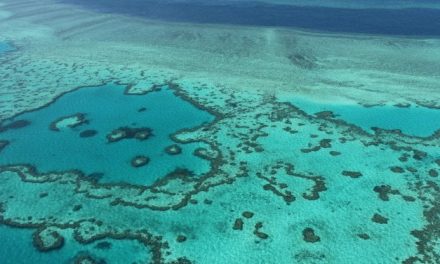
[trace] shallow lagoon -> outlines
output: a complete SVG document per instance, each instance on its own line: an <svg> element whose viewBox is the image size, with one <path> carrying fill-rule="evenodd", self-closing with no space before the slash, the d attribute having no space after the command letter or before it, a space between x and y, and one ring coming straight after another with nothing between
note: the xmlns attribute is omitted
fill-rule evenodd
<svg viewBox="0 0 440 264"><path fill-rule="evenodd" d="M165 152L165 148L176 143L169 136L181 129L195 127L213 120L213 116L176 97L171 90L165 87L160 91L150 93L146 95L124 95L124 86L108 85L103 87L95 87L83 88L64 95L48 106L35 111L22 114L9 121L3 122L5 126L19 120L25 120L31 122L27 126L17 129L9 129L0 134L0 139L11 142L1 151L0 164L32 164L42 171L78 169L86 174L90 174L103 182L123 182L135 184L151 184L162 177L178 168L187 169L198 175L209 171L209 162L193 155L194 150L205 145L201 143L178 144L182 150L181 154L175 155L170 155ZM152 136L145 140L126 139L111 143L107 142L106 136L114 130L121 127L129 127L136 128L147 127L152 129ZM72 128L68 127L59 131L54 131L50 129L51 124L58 119L72 115L78 113L83 113L87 122ZM132 167L131 160L139 154L149 158L149 163L141 167ZM96 135L87 135L87 131L95 131ZM86 133L86 137L81 137L82 132Z"/></svg>
<svg viewBox="0 0 440 264"><path fill-rule="evenodd" d="M304 111L309 114L313 114L324 111L331 111L337 119L341 119L347 122L363 128L366 132L373 132L372 128L376 127L389 130L399 129L404 133L411 136L426 137L431 135L440 129L440 109L433 109L417 106L399 107L390 105L366 107L358 104L343 104L319 102L306 99L302 97L294 97L290 102Z"/></svg>

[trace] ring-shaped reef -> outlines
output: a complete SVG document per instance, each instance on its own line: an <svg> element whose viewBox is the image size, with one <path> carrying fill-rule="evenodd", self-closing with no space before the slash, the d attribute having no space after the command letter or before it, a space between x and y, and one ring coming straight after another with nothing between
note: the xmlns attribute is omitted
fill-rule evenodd
<svg viewBox="0 0 440 264"><path fill-rule="evenodd" d="M178 131L197 127L211 122L215 119L211 114L198 108L177 96L167 87L151 93L134 95L127 92L122 85L109 84L97 87L87 87L64 94L52 103L34 111L21 114L0 123L0 138L2 143L0 161L0 165L15 164L30 164L42 171L60 171L73 169L79 170L97 180L109 183L121 182L133 184L149 185L178 169L185 169L196 175L207 173L210 169L210 162L193 154L196 149L208 147L204 142L195 142L179 145L183 149L180 156L167 155L167 147L176 143L172 135ZM149 158L147 166L133 166L133 160L140 156ZM143 112L138 109L149 109Z"/></svg>

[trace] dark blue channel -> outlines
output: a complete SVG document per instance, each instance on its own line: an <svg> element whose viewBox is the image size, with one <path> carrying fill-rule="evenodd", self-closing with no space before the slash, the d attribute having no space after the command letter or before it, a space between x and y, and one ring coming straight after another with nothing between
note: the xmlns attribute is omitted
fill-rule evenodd
<svg viewBox="0 0 440 264"><path fill-rule="evenodd" d="M60 0L60 1L79 5L96 10L100 12L125 14L137 16L149 19L155 19L174 22L202 23L255 26L292 27L318 31L331 32L392 35L419 36L440 36L440 9L421 8L387 9L372 8L366 9L356 9L310 6L298 6L252 2L242 3L205 4L200 2L183 2L148 0Z"/></svg>

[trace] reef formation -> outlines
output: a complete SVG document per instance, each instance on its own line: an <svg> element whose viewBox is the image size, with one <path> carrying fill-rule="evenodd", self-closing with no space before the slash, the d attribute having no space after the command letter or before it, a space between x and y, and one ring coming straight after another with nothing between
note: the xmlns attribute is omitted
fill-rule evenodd
<svg viewBox="0 0 440 264"><path fill-rule="evenodd" d="M396 129L363 128L330 111L310 113L290 99L300 94L328 96L334 94L345 103L368 107L387 103L401 109L416 105L436 110L440 106L435 56L438 40L331 36L277 29L232 29L225 27L202 28L192 25L151 24L121 16L98 13L46 0L40 2L3 0L0 9L0 37L16 48L0 54L0 237L13 237L23 230L32 232L20 239L25 263L37 251L51 259L39 263L67 261L73 263L363 263L440 263L439 233L440 229L440 134L438 130L427 136L412 135ZM10 254L3 244L1 256Z"/></svg>
<svg viewBox="0 0 440 264"><path fill-rule="evenodd" d="M381 256L384 262L398 261L409 263L416 260L434 263L439 260L435 247L437 237L432 234L437 230L436 199L438 187L436 174L440 169L438 135L422 138L400 134L394 131L377 130L373 134L338 119L311 116L294 106L266 93L243 93L201 84L197 86L169 82L168 86L181 98L216 117L214 121L191 129L184 129L173 134L172 139L179 144L202 142L210 147L197 149L193 154L210 161L210 171L198 177L193 177L190 171L178 169L148 186L119 183L101 183L92 181L79 171L40 172L31 165L2 165L1 221L5 225L36 229L33 239L37 249L44 251L62 248L64 239L72 239L85 244L107 238L139 241L152 255L151 263L174 263L209 262L219 247L246 263L254 258L269 259L268 251L260 252L261 247L273 252L293 252L282 258L281 262L298 261L338 262L345 258L334 247L349 248L370 262L369 255L379 250L386 250L389 254ZM200 255L193 248L204 244L213 245L204 252L214 251ZM70 230L74 236L65 238L58 230ZM387 245L401 247L400 251L387 251ZM137 157L135 165L142 164L146 157ZM32 204L22 203L29 200L36 201ZM131 130L126 135L137 134Z"/></svg>

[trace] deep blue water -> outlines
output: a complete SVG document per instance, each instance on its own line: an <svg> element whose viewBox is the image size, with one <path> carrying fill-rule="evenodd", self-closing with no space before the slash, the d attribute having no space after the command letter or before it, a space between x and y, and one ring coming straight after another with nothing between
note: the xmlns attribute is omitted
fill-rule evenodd
<svg viewBox="0 0 440 264"><path fill-rule="evenodd" d="M98 175L102 172L101 182L126 182L138 184L150 184L178 168L191 169L196 175L209 171L209 162L193 155L195 149L206 145L197 143L181 144L182 153L178 155L169 155L163 150L168 146L176 143L170 139L170 135L183 128L191 128L212 121L214 117L174 95L172 91L165 88L158 92L150 93L146 95L124 95L124 86L109 85L102 87L87 87L64 95L48 106L39 110L23 114L8 122L4 122L4 126L18 120L25 120L30 121L30 125L16 129L10 129L0 133L0 140L7 140L11 142L3 149L0 156L0 165L9 164L28 163L36 166L41 171L78 169L88 174ZM153 129L153 136L146 140L127 139L108 144L106 135L115 129L126 126L136 128L147 127ZM85 113L89 123L73 128L67 128L60 131L53 131L49 129L51 123L59 118L77 113ZM151 161L143 167L134 168L131 164L131 160L138 155L147 156ZM96 130L97 134L90 137L80 137L80 133L88 130ZM144 107L146 111L138 111Z"/></svg>
<svg viewBox="0 0 440 264"><path fill-rule="evenodd" d="M423 137L432 135L436 131L440 129L440 110L416 106L413 106L405 108L388 105L382 106L366 107L359 105L331 104L332 103L318 103L302 98L295 98L292 103L307 113L312 114L323 111L331 111L337 118L356 125L371 133L371 127L377 127L387 129L399 129L404 133L410 135Z"/></svg>
<svg viewBox="0 0 440 264"><path fill-rule="evenodd" d="M103 12L128 14L145 18L181 22L261 26L293 27L319 31L373 34L418 36L440 36L440 10L436 9L409 8L403 9L382 9L378 8L360 9L336 8L313 6L297 6L251 2L229 3L210 3L194 1L189 2L148 0L127 0L123 1L115 0L60 0L60 1L77 4Z"/></svg>

